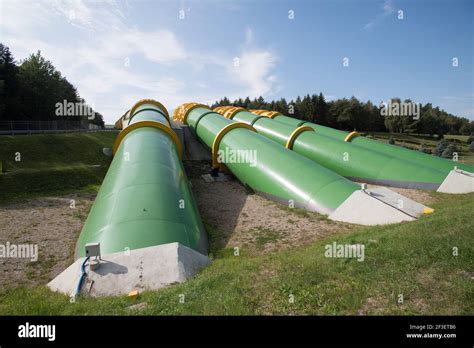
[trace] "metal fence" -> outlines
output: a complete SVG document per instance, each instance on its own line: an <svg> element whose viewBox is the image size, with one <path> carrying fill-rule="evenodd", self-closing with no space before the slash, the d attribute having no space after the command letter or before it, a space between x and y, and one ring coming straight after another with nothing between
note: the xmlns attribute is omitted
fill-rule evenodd
<svg viewBox="0 0 474 348"><path fill-rule="evenodd" d="M75 132L80 132L110 130L109 128L103 129L97 125L79 120L63 120L41 121L22 121L16 120L14 121L0 121L0 135L5 134L3 135L10 134L8 135L23 134L46 133Z"/></svg>

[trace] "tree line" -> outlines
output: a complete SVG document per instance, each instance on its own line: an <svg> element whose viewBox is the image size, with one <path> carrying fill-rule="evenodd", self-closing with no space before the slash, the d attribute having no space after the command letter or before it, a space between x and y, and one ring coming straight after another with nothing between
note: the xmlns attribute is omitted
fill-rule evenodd
<svg viewBox="0 0 474 348"><path fill-rule="evenodd" d="M40 51L17 63L8 47L0 43L0 120L27 121L48 121L61 119L70 121L84 120L89 117L88 122L104 127L103 116L94 110L80 96L77 90L54 66L51 62L42 56ZM73 103L79 107L72 108ZM65 104L69 108L64 108Z"/></svg>
<svg viewBox="0 0 474 348"><path fill-rule="evenodd" d="M212 107L230 105L239 106L248 109L264 109L277 111L288 116L347 131L357 130L363 132L384 132L435 135L454 134L467 135L474 134L474 122L462 117L458 117L428 103L419 107L419 117L405 116L383 116L381 111L382 105L374 105L371 101L363 102L354 97L327 101L323 94L319 94L307 95L288 101L284 98L267 102L261 96L252 100L248 97L244 99L240 98L231 102L226 96L212 105ZM390 104L401 103L400 98L394 98L390 100ZM412 100L406 99L402 103L410 104Z"/></svg>

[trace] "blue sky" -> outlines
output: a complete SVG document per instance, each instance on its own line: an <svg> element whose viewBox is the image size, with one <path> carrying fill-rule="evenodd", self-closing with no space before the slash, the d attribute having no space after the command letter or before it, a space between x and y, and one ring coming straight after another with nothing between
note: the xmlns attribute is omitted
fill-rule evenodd
<svg viewBox="0 0 474 348"><path fill-rule="evenodd" d="M107 123L111 123L138 99L153 98L163 102L170 111L182 103L193 101L210 103L224 96L231 98L262 95L267 100L283 97L290 99L298 95L323 92L329 99L355 96L362 100L370 100L377 104L392 97L410 98L414 101L423 103L430 102L454 114L474 119L474 2L457 0L361 1L350 0L316 1L116 1L53 0L48 1L0 0L0 41L9 46L18 61L39 49L76 86L83 97L104 115ZM343 67L343 58L348 58L349 66ZM458 67L452 66L455 56L458 60ZM293 11L295 17L290 20L289 11ZM403 19L399 19L399 11L403 11Z"/></svg>

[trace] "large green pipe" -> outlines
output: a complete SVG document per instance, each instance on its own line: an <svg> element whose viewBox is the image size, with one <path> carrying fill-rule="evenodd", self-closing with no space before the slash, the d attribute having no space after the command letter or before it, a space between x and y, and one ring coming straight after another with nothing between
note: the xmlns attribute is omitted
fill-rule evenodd
<svg viewBox="0 0 474 348"><path fill-rule="evenodd" d="M241 108L233 107L224 108L220 107L215 109L226 117L251 125L262 135L293 150L298 153L341 175L356 181L362 181L367 183L382 184L396 187L430 189L437 189L446 177L445 172L421 166L414 162L402 160L398 158L371 151L347 142L337 140L305 126L299 127L285 123L278 122L267 116L253 113Z"/></svg>
<svg viewBox="0 0 474 348"><path fill-rule="evenodd" d="M207 237L180 160L181 145L175 133L170 127L169 115L165 107L153 100L142 100L133 106L117 125L123 128L117 137L114 147L114 157L78 240L75 256L84 256L84 247L87 243L100 242L102 254L136 249L163 244L178 242L203 254L207 254Z"/></svg>
<svg viewBox="0 0 474 348"><path fill-rule="evenodd" d="M469 172L474 173L474 166L469 165L435 156L393 145L388 144L362 136L354 136L350 141L351 143L367 149L371 151L376 151L385 155L397 157L403 160L409 160L426 167L430 167L436 170L443 171L447 175L455 167ZM340 141L347 139L350 133L332 128L323 126L286 116L278 113L273 113L272 118L277 121L289 125L297 127L306 125L312 128L317 132Z"/></svg>
<svg viewBox="0 0 474 348"><path fill-rule="evenodd" d="M231 154L235 153L248 154L255 153L256 160L253 164L248 161L225 161L225 165L243 184L247 185L255 191L285 204L292 203L297 207L326 214L330 214L354 192L358 190L359 186L310 160L293 152L258 134L248 126L243 129L242 124L225 118L210 109L206 106L194 103L189 103L183 105L175 110L174 119L188 125L202 142L213 150L214 166L218 152Z"/></svg>

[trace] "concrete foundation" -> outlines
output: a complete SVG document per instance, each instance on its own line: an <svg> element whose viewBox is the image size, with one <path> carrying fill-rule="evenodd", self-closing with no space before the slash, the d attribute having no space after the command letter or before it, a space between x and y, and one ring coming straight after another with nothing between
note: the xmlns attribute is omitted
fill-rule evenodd
<svg viewBox="0 0 474 348"><path fill-rule="evenodd" d="M474 173L466 172L468 171L464 171L457 169L453 169L448 175L441 185L439 187L437 191L444 193L458 194L474 192Z"/></svg>
<svg viewBox="0 0 474 348"><path fill-rule="evenodd" d="M430 208L389 189L384 187L377 187L375 188L371 188L366 190L371 196L384 202L396 208L413 217L418 217L428 212L434 211Z"/></svg>
<svg viewBox="0 0 474 348"><path fill-rule="evenodd" d="M178 243L171 243L162 245L103 255L100 261L100 266L94 270L90 269L89 264L85 267L87 275L81 288L81 294L93 296L105 296L126 295L130 292L136 290L140 293L146 290L158 289L174 283L183 282L191 277L210 262L208 257ZM79 258L47 285L51 290L65 293L71 296L75 295L77 285L81 275L81 268L84 258Z"/></svg>
<svg viewBox="0 0 474 348"><path fill-rule="evenodd" d="M372 196L369 191L363 190L356 191L348 198L333 212L329 216L330 219L339 221L364 225L379 225L403 222L404 221L412 221L416 219L415 217L410 215L396 207L392 206L389 202L391 200L390 196L384 196L382 192L377 193ZM409 200L405 196L404 199ZM393 192L387 189L388 191Z"/></svg>

